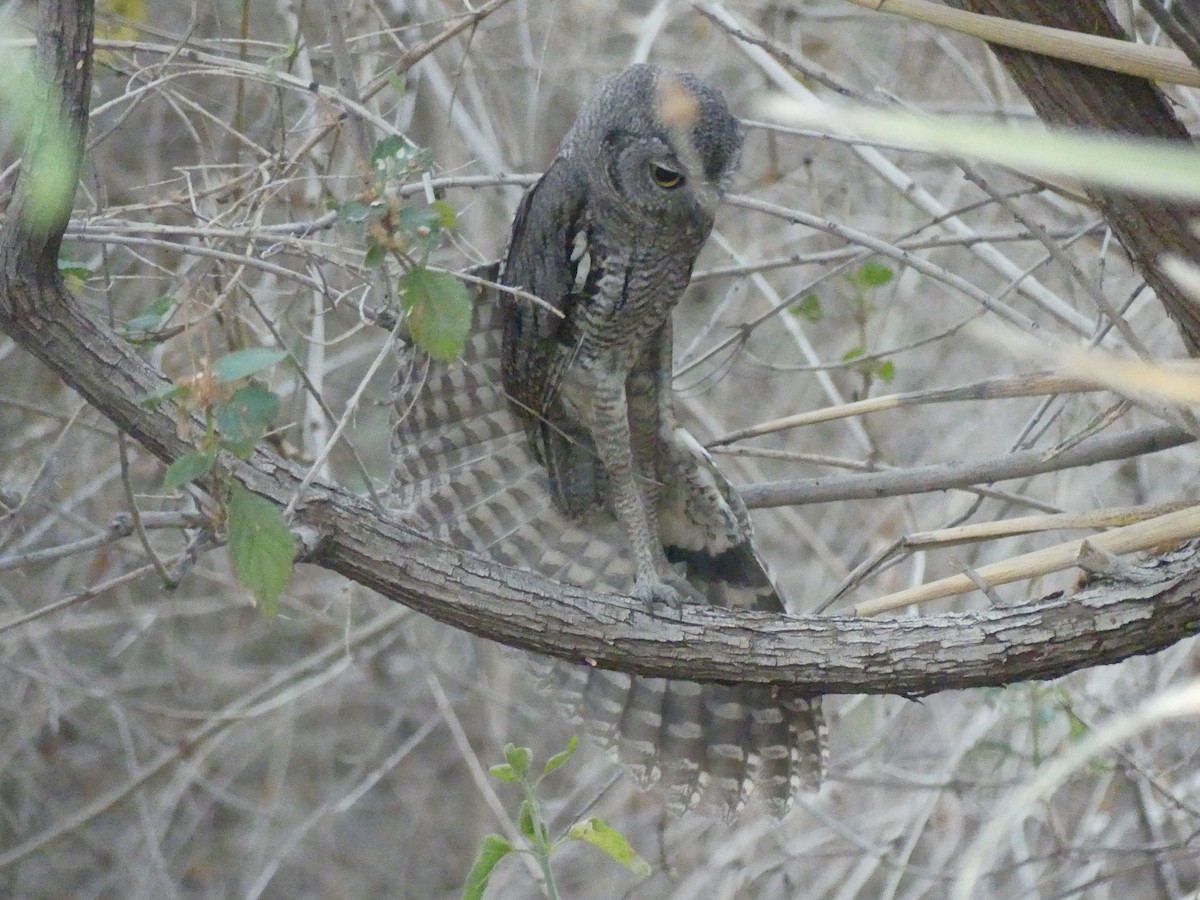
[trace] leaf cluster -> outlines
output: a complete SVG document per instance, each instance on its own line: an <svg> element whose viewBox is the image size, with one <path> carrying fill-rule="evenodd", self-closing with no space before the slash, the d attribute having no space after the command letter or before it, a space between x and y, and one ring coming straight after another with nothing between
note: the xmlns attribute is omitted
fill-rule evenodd
<svg viewBox="0 0 1200 900"><path fill-rule="evenodd" d="M273 503L255 495L216 470L221 451L246 460L265 435L281 406L280 396L252 378L289 358L289 350L254 346L226 354L212 361L202 361L198 372L167 384L142 400L149 407L171 399L186 412L202 415L205 425L203 434L198 436L195 449L178 457L166 470L162 487L173 491L215 472L218 486L227 485L226 489L216 491L223 504L227 545L234 572L268 614L273 614L279 597L291 576L295 543L282 513ZM159 301L126 324L127 333L153 332L167 314L172 304ZM184 422L192 422L192 415L184 415Z"/></svg>
<svg viewBox="0 0 1200 900"><path fill-rule="evenodd" d="M371 157L371 170L375 179L369 188L337 207L342 223L362 233L366 244L365 264L369 269L381 266L390 256L402 270L397 286L414 343L435 358L450 362L462 352L471 323L471 299L467 290L452 274L428 270L425 264L457 222L454 208L427 190L424 206L403 196L402 186L428 177L433 165L432 153L397 135L378 142Z"/></svg>
<svg viewBox="0 0 1200 900"><path fill-rule="evenodd" d="M564 765L576 751L579 739L572 737L566 749L550 757L536 776L531 776L533 757L531 749L508 744L505 748L505 762L491 767L490 774L500 782L520 785L524 794L518 817L518 827L528 844L524 849L516 846L499 834L488 835L484 840L469 873L462 897L466 900L482 900L493 870L508 855L518 852L530 853L536 859L546 880L546 889L552 900L558 896L549 862L552 853L565 844L574 841L581 841L597 848L640 877L650 875L650 867L632 848L624 836L596 817L589 817L574 824L556 839L551 838L537 794L538 788L546 777Z"/></svg>

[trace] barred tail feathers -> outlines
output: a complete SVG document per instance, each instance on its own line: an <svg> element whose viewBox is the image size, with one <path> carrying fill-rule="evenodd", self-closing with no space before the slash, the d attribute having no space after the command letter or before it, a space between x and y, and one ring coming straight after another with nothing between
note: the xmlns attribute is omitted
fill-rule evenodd
<svg viewBox="0 0 1200 900"><path fill-rule="evenodd" d="M413 348L404 349L392 393L393 508L419 530L510 565L576 584L628 594L636 575L618 524L602 510L581 519L567 517L554 504L545 469L530 450L525 430L510 408L499 379L502 331L497 308L482 291L475 306L474 328L463 358L451 365L439 364ZM798 785L814 786L821 776L819 700L780 701L768 688L697 683L639 677L537 657L535 667L566 710L645 781L659 781L672 808L685 810L700 804L728 814L742 806L753 788L775 813L786 810ZM762 608L775 591L749 540L744 508L705 452L689 435L680 438L673 462L687 490L666 500L659 516L681 550L673 557L714 604ZM697 514L686 505L718 509L699 542L671 517Z"/></svg>

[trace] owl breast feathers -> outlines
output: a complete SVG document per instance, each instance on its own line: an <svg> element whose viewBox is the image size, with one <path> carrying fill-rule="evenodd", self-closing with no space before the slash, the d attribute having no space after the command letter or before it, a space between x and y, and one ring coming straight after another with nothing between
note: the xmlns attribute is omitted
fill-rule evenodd
<svg viewBox="0 0 1200 900"><path fill-rule="evenodd" d="M527 192L518 209L499 281L518 291L488 293L476 305L474 331L463 360L448 368L407 349L395 387L393 498L416 526L505 562L590 587L613 589L651 605L699 602L784 612L782 602L755 547L751 523L737 493L696 439L675 421L671 383L672 317L712 223L723 185L735 168L743 134L718 91L696 77L642 65L608 79L585 105L545 175ZM639 678L580 665L547 663L543 671L575 714L646 781L662 781L671 805L688 809L700 802L725 813L739 809L754 790L775 814L786 810L799 787L818 785L825 765L820 701L760 687Z"/></svg>

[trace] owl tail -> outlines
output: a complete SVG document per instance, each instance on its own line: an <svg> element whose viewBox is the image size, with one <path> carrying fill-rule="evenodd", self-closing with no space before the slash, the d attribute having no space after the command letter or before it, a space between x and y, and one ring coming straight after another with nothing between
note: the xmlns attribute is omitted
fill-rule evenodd
<svg viewBox="0 0 1200 900"><path fill-rule="evenodd" d="M531 452L524 429L511 410L500 380L502 330L491 292L476 294L474 326L462 359L446 366L411 347L403 348L393 390L392 456L394 468L388 503L417 530L500 562L574 584L628 595L637 575L618 523L602 509L580 518L566 516L555 506L545 470ZM753 792L777 816L787 811L797 791L818 786L824 769L824 731L819 698L794 697L760 686L707 684L636 676L534 656L536 670L571 719L582 724L646 783L658 782L673 809L703 808L728 816L741 808ZM681 509L689 497L675 497L663 506L668 557L679 563L697 590L718 605L768 606L761 597L775 593L751 548L723 540L707 555L704 541L686 530L670 513L672 502ZM687 476L701 481L706 492L688 496L707 502L714 490L730 501L714 515L706 534L745 513L714 465L716 476L687 469ZM674 464L694 466L696 448L680 442ZM729 599L750 596L753 603Z"/></svg>

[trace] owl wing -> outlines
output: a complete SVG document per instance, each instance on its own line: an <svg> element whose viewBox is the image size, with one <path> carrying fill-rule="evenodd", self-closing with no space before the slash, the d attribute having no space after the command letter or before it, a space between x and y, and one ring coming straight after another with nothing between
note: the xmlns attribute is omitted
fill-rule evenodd
<svg viewBox="0 0 1200 900"><path fill-rule="evenodd" d="M745 505L712 458L691 433L677 426L664 447L662 489L659 496L658 513L660 536L668 562L684 566L689 582L702 588L711 603L719 606L777 612L785 611L766 564L755 547L752 527Z"/></svg>
<svg viewBox="0 0 1200 900"><path fill-rule="evenodd" d="M586 184L565 158L558 158L521 201L515 217L508 253L501 274L501 284L535 294L543 303L511 295L501 298L504 326L502 361L503 381L537 457L546 468L557 503L572 514L581 516L602 500L605 478L590 435L563 412L556 397L558 388L580 338L576 312L589 287L590 258L586 251Z"/></svg>
<svg viewBox="0 0 1200 900"><path fill-rule="evenodd" d="M472 333L460 361L443 365L411 345L402 350L393 388L392 456L394 467L389 506L417 530L502 563L596 590L628 594L636 574L620 525L601 509L581 518L566 515L552 499L546 467L537 460L499 380L504 322L491 291L477 296ZM785 813L800 787L817 788L824 769L824 729L820 701L761 686L710 684L636 676L586 665L533 657L540 682L573 721L581 722L646 782L658 779L672 808L706 806L721 814L738 810L753 790L777 816ZM732 489L692 437L667 419L676 436L663 464L676 473L683 489L662 499L658 509L668 548L699 579L706 558L723 571L738 571L730 562L754 560L748 521L740 539L727 546L715 535L746 514ZM746 606L735 599L725 603L706 590L715 604ZM473 273L487 279L495 274L486 268Z"/></svg>

